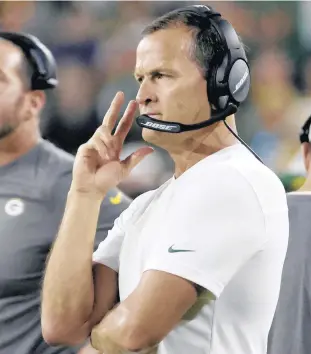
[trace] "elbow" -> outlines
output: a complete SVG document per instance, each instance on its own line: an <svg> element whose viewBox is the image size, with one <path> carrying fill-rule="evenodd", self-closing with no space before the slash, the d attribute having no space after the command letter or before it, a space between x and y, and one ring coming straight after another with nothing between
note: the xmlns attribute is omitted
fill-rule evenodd
<svg viewBox="0 0 311 354"><path fill-rule="evenodd" d="M59 330L56 330L53 328L42 327L42 335L45 342L50 346L74 346L78 344L79 344L73 337L67 333L67 334L64 333Z"/></svg>
<svg viewBox="0 0 311 354"><path fill-rule="evenodd" d="M56 333L58 332L53 329L51 329L44 327L42 327L42 336L45 342L50 346L68 345L70 343L64 343L64 338L61 338L60 333Z"/></svg>
<svg viewBox="0 0 311 354"><path fill-rule="evenodd" d="M42 336L45 342L50 346L74 346L78 345L82 343L87 339L88 335L85 330L65 327L58 323L46 323L46 321L41 321Z"/></svg>

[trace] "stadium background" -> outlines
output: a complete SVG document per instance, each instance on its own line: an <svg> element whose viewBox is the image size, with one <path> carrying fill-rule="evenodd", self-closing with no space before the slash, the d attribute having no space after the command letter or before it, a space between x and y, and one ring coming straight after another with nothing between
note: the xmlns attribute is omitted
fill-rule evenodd
<svg viewBox="0 0 311 354"><path fill-rule="evenodd" d="M50 2L24 1L0 1L0 25L2 30L22 31L34 34L50 47L58 63L59 88L49 94L49 102L42 115L41 126L43 137L51 141L65 150L75 154L77 147L89 138L100 123L116 91L123 90L127 101L135 97L137 89L132 73L135 61L135 50L142 28L154 18L171 9L194 2L168 1L82 1L54 1ZM243 105L237 115L237 126L241 136L281 178L288 191L297 189L303 181L304 173L300 152L298 136L301 125L311 112L311 2L285 2L279 1L251 2L207 2L224 15L234 26L242 37L247 47L252 75L252 88L247 103ZM120 187L134 197L145 191L156 187L172 174L172 163L164 151L158 150L135 168L132 174ZM139 127L134 124L124 147L123 155L127 155L139 145L143 144Z"/></svg>

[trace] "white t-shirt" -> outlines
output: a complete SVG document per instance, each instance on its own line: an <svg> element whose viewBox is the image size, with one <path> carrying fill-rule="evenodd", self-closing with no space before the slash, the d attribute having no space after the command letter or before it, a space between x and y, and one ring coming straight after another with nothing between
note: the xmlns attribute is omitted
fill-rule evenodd
<svg viewBox="0 0 311 354"><path fill-rule="evenodd" d="M275 310L279 294L281 274L288 243L288 211L285 191L280 181L274 173L262 164L241 143L222 150L202 160L176 179L172 178L156 190L145 193L136 199L131 205L116 221L114 227L92 256L93 260L106 265L119 272L120 297L122 302L136 287L144 271L154 269L168 272L187 279L202 286L210 292L203 293L194 306L159 345L157 354L265 354L268 334ZM176 252L176 250L189 250L193 252Z"/></svg>

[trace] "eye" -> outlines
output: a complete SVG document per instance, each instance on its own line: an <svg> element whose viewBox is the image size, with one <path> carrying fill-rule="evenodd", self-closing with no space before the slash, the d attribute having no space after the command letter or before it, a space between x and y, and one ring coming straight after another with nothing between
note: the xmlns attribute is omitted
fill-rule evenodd
<svg viewBox="0 0 311 354"><path fill-rule="evenodd" d="M160 73L155 73L154 75L154 79L160 79L164 77L164 75Z"/></svg>
<svg viewBox="0 0 311 354"><path fill-rule="evenodd" d="M138 83L141 83L143 80L143 78L141 77L137 77L136 79Z"/></svg>

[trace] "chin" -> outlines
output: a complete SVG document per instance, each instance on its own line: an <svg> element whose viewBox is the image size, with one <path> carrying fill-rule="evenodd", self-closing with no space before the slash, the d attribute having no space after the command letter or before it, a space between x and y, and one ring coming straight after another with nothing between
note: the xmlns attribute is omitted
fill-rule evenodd
<svg viewBox="0 0 311 354"><path fill-rule="evenodd" d="M171 141L172 143L172 134L164 132L157 131L149 129L143 128L142 131L142 136L143 140L149 143L164 149L169 147L170 143Z"/></svg>
<svg viewBox="0 0 311 354"><path fill-rule="evenodd" d="M150 142L150 143L160 139L160 136L161 132L149 129L143 128L142 131L142 137L146 142Z"/></svg>

